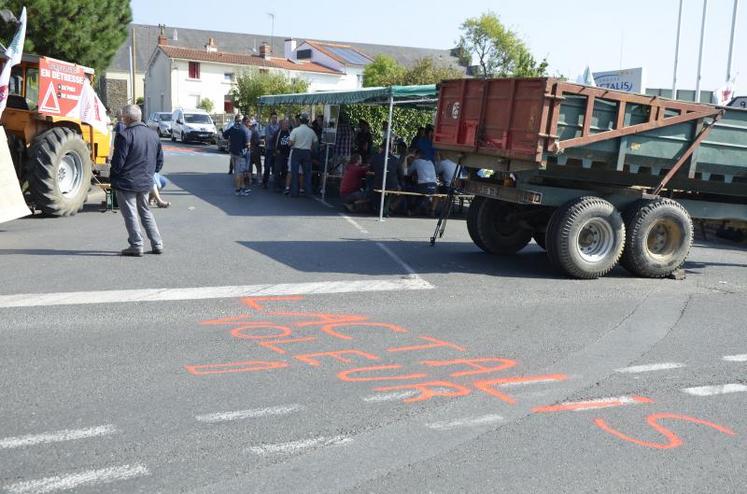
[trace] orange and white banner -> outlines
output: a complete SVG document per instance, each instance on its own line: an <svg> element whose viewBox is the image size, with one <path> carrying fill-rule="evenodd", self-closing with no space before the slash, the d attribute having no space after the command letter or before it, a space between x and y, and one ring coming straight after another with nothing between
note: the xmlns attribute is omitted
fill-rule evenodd
<svg viewBox="0 0 747 494"><path fill-rule="evenodd" d="M106 134L109 121L105 107L95 92L83 68L78 65L46 57L40 57L40 71L38 111L44 115L70 117L81 121L90 125L101 132Z"/></svg>

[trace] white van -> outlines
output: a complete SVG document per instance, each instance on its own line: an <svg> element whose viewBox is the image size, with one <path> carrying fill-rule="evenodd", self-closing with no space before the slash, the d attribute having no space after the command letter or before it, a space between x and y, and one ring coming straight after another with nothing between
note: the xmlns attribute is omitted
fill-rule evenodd
<svg viewBox="0 0 747 494"><path fill-rule="evenodd" d="M194 141L207 143L211 143L215 141L216 133L216 128L212 119L206 111L198 109L194 110L187 110L179 108L173 112L171 126L172 130L171 135L171 140L175 142L177 139L183 142Z"/></svg>

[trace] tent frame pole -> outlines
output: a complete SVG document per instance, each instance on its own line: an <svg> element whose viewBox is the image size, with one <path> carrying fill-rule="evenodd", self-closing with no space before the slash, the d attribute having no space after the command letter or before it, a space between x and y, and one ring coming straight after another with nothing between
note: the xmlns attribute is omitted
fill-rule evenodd
<svg viewBox="0 0 747 494"><path fill-rule="evenodd" d="M390 96L389 103L388 120L386 136L385 149L384 167L382 175L381 193L379 217L380 222L384 222L383 215L386 193L386 183L390 150L391 133L392 125L394 101L394 96L393 92Z"/></svg>

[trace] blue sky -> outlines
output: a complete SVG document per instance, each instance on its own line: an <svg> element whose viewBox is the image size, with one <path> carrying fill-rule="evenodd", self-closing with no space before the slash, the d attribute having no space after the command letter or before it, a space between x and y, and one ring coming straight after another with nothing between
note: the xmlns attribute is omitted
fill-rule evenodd
<svg viewBox="0 0 747 494"><path fill-rule="evenodd" d="M195 28L271 35L271 21L266 12L275 13L275 35L422 47L451 48L459 38L459 26L464 19L491 10L498 14L502 21L522 37L537 57L548 57L552 71L574 78L588 65L595 71L644 66L648 87L671 87L672 81L678 0L625 0L619 1L563 0L466 0L445 2L413 0L367 2L331 0L264 2L240 0L224 0L214 3L203 0L131 0L134 21L143 23ZM712 90L722 86L726 76L726 65L733 0L709 0L701 89ZM678 88L694 89L703 0L685 0L678 75ZM747 1L742 0L738 16L734 61L738 93L747 95Z"/></svg>

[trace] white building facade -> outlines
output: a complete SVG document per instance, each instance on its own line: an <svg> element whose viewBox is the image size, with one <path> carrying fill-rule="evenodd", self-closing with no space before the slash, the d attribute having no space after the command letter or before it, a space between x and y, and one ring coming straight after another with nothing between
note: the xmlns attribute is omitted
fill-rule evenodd
<svg viewBox="0 0 747 494"><path fill-rule="evenodd" d="M344 90L362 87L363 65L346 64L328 55L311 43L305 42L296 48L293 40L286 41L286 46L295 48L281 58L272 56L267 45L260 46L259 55L252 55L220 52L211 37L203 50L168 46L166 37L162 37L147 66L144 81L144 102L146 115L155 112L170 112L179 107L195 108L205 99L212 100L214 113L230 113L234 111L230 93L239 74L251 71L278 73L292 80L303 80L309 83L309 91ZM368 57L358 52L361 60L371 61Z"/></svg>

